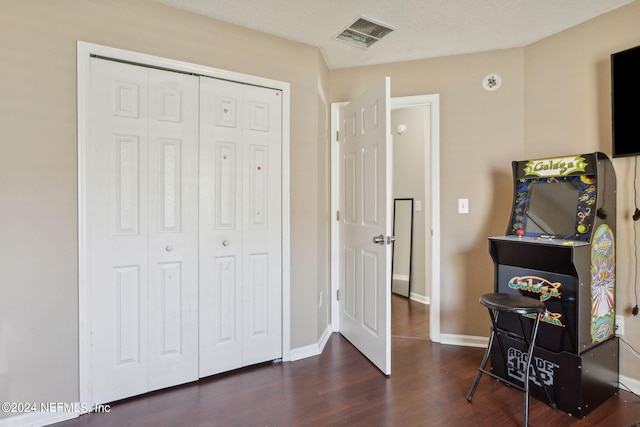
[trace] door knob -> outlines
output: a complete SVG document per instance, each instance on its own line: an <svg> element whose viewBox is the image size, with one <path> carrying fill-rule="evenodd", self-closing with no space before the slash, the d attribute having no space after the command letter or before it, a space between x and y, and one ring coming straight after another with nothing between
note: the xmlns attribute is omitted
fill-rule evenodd
<svg viewBox="0 0 640 427"><path fill-rule="evenodd" d="M380 245L391 244L396 240L395 236L386 236L386 237L382 234L373 237L373 242Z"/></svg>
<svg viewBox="0 0 640 427"><path fill-rule="evenodd" d="M169 252L173 251L173 246L169 245L168 244L165 248L166 251Z"/></svg>
<svg viewBox="0 0 640 427"><path fill-rule="evenodd" d="M225 240L222 242L223 246L227 247L225 246L229 246L230 242L228 240Z"/></svg>
<svg viewBox="0 0 640 427"><path fill-rule="evenodd" d="M385 243L385 236L382 234L373 237L373 242L376 244L384 245Z"/></svg>

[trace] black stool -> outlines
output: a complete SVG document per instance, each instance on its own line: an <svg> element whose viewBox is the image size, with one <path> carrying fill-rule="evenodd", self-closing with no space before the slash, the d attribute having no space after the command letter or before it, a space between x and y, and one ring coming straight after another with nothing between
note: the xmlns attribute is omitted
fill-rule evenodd
<svg viewBox="0 0 640 427"><path fill-rule="evenodd" d="M540 320L540 314L544 312L545 308L544 304L537 299L516 294L491 293L480 296L479 303L488 308L492 324L491 334L488 346L471 389L466 399L471 402L482 374L486 374L498 380L524 392L524 425L528 426L529 392L529 377L530 367L533 366L536 377L541 378L535 363L531 365L537 332ZM517 385L484 369L489 359L495 336L498 340L499 350L506 367L506 359L502 343L501 334L523 341L528 349L523 386ZM498 317L501 312L518 314L522 335L498 327ZM535 315L534 325L528 338L521 315ZM544 383L540 381L552 408L556 407Z"/></svg>

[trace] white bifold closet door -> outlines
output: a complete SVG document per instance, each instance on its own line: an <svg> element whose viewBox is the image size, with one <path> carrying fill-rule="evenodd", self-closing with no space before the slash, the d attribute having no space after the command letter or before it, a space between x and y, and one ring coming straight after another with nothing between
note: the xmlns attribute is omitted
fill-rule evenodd
<svg viewBox="0 0 640 427"><path fill-rule="evenodd" d="M89 319L90 386L93 403L104 403L195 380L205 376L282 357L281 184L282 93L276 90L93 58L91 62L91 86L87 111L88 135L85 175L87 255Z"/></svg>
<svg viewBox="0 0 640 427"><path fill-rule="evenodd" d="M282 341L281 179L282 92L278 90L252 86L203 77L201 81L200 100L200 321L200 377L279 358L282 354Z"/></svg>
<svg viewBox="0 0 640 427"><path fill-rule="evenodd" d="M106 402L198 379L198 114L198 77L93 58L91 62L91 90L88 110L90 129L87 150L86 181L87 190L86 221L88 241L87 267L90 281L89 294L91 318L90 343L92 390L94 403Z"/></svg>

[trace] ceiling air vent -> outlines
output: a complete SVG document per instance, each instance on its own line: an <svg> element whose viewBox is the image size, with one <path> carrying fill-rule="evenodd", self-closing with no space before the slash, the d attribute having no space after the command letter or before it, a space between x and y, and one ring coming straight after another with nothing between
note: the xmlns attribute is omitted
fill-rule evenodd
<svg viewBox="0 0 640 427"><path fill-rule="evenodd" d="M364 49L368 48L373 44L396 29L386 24L375 22L368 18L360 17L335 37L337 39Z"/></svg>

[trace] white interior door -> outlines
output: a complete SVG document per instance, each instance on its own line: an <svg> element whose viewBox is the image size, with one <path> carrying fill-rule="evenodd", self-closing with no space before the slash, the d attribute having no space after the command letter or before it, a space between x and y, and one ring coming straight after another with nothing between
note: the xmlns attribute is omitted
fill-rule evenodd
<svg viewBox="0 0 640 427"><path fill-rule="evenodd" d="M197 263L198 237L197 231L198 77L92 58L91 63L91 92L89 108L89 140L87 144L86 214L90 314L90 352L93 401L102 403L197 379L198 276Z"/></svg>
<svg viewBox="0 0 640 427"><path fill-rule="evenodd" d="M391 166L390 143L390 78L385 78L356 99L342 108L339 114L339 166L338 203L340 215L338 228L339 238L339 318L340 332L387 376L391 373L390 287L391 279L390 233L391 229L391 173L386 173Z"/></svg>
<svg viewBox="0 0 640 427"><path fill-rule="evenodd" d="M207 78L201 78L200 186L200 377L282 357L282 334L281 175L282 91Z"/></svg>

